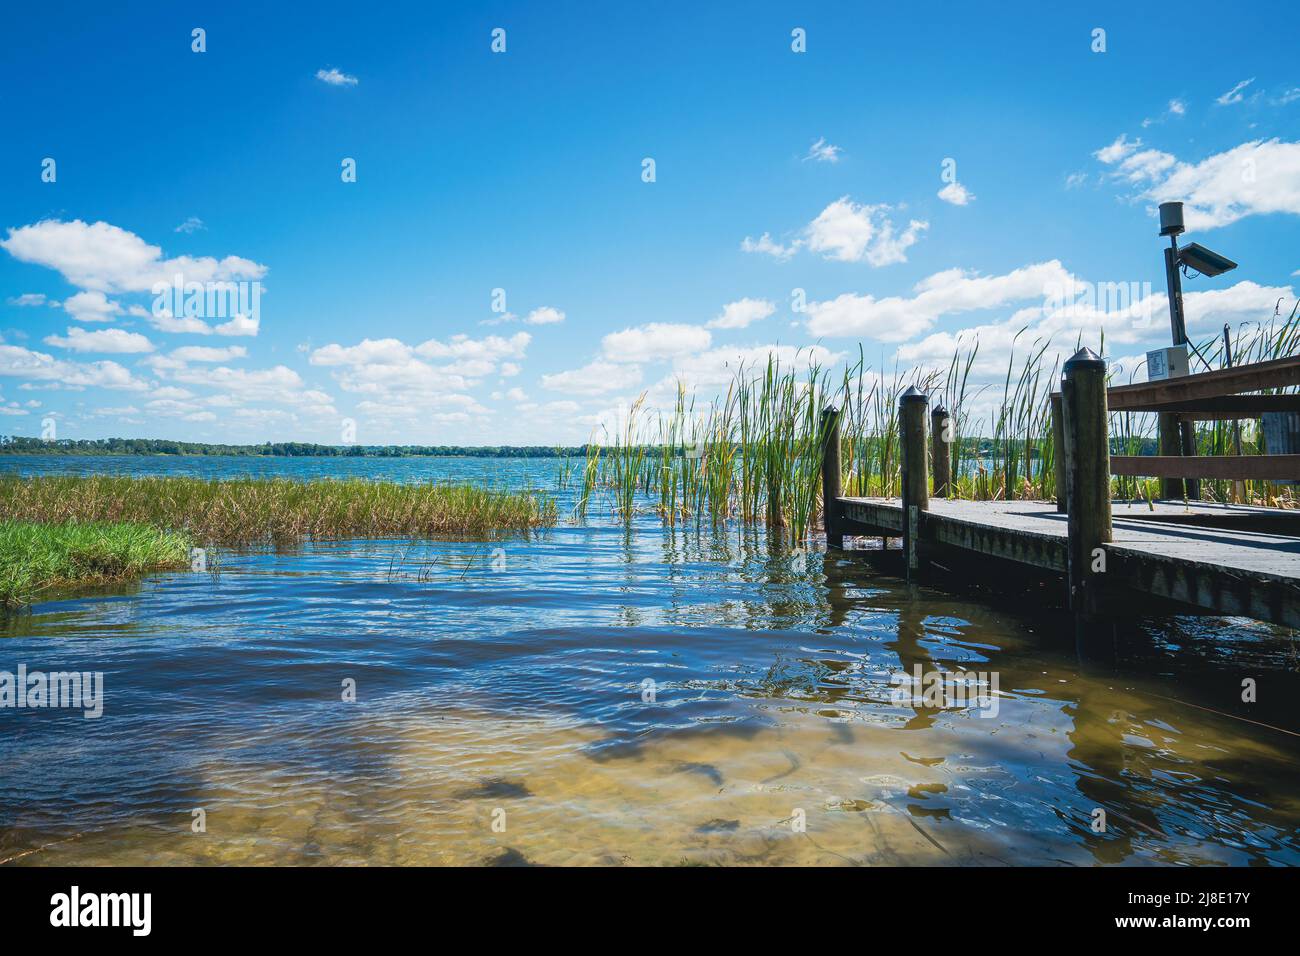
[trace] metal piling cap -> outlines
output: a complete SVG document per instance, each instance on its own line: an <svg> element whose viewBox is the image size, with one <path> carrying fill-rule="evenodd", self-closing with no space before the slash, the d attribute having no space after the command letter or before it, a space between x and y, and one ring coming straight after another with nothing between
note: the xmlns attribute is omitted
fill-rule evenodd
<svg viewBox="0 0 1300 956"><path fill-rule="evenodd" d="M1099 368L1104 370L1106 366L1105 360L1089 348L1083 346L1062 366L1062 371L1067 374L1075 368Z"/></svg>
<svg viewBox="0 0 1300 956"><path fill-rule="evenodd" d="M919 390L913 385L906 390L900 397L900 403L917 402L928 402L928 396Z"/></svg>

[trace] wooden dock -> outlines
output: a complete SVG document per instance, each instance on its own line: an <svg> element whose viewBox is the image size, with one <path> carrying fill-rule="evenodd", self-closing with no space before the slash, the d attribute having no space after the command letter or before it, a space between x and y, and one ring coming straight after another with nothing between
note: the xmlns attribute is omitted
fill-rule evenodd
<svg viewBox="0 0 1300 956"><path fill-rule="evenodd" d="M985 559L1008 572L1013 583L1016 568L1060 579L1063 600L1083 625L1148 609L1155 598L1207 613L1248 617L1300 629L1300 511L1179 500L1122 502L1111 500L1104 362L1084 349L1066 364L1055 430L1066 452L1056 456L1058 487L1067 489L1062 502L954 500L948 497L948 450L942 440L944 410L934 409L931 442L927 440L928 398L912 388L899 399L903 497L890 499L843 497L839 492L838 416L832 411L827 417L823 465L824 522L829 547L842 547L846 535L901 539L907 579L939 581L946 558ZM1224 477L1222 459L1175 458L1173 465L1154 455L1151 466L1125 458L1122 472L1168 477ZM1294 474L1287 463L1260 461L1271 456L1254 456L1242 478ZM1221 412L1225 404L1218 392L1206 392ZM1125 402L1133 406L1133 387L1126 387ZM937 467L931 482L930 444ZM1167 386L1161 385L1160 398L1168 403Z"/></svg>

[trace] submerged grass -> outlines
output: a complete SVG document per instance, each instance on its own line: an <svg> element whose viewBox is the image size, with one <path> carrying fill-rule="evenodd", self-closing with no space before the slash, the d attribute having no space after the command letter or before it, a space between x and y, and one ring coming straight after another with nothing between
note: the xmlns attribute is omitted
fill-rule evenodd
<svg viewBox="0 0 1300 956"><path fill-rule="evenodd" d="M111 583L137 578L148 572L184 567L189 561L190 539L183 533L164 531L148 525L128 523L55 524L49 525L15 521L0 521L0 607L13 608L29 603L36 595L53 589Z"/></svg>
<svg viewBox="0 0 1300 956"><path fill-rule="evenodd" d="M459 484L403 484L355 479L302 482L283 479L242 478L214 480L179 477L96 476L0 476L0 519L48 524L115 522L141 524L187 532L201 544L241 544L355 537L464 537L526 532L555 523L555 503L548 497L528 491L507 492Z"/></svg>

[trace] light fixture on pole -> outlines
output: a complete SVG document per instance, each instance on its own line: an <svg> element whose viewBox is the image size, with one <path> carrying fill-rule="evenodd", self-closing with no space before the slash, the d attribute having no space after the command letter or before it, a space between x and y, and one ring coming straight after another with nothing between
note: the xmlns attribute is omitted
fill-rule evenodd
<svg viewBox="0 0 1300 956"><path fill-rule="evenodd" d="M1188 340L1183 306L1180 270L1190 269L1201 275L1216 276L1236 268L1237 263L1197 243L1191 243L1180 250L1177 237L1185 232L1182 202L1175 201L1159 204L1160 235L1169 237L1171 243L1165 251L1165 259L1173 345L1189 344L1204 364L1204 358Z"/></svg>

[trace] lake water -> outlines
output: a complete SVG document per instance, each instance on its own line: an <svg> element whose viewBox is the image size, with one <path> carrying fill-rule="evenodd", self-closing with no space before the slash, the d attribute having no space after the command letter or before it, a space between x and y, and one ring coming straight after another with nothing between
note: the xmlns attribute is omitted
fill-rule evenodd
<svg viewBox="0 0 1300 956"><path fill-rule="evenodd" d="M16 864L288 863L469 864L1300 864L1300 764L1297 657L1290 633L1248 621L1185 617L1138 620L1122 632L1117 664L1081 664L1065 617L1032 597L961 595L903 585L852 553L794 552L740 529L667 530L649 516L626 529L595 507L590 518L531 537L491 542L346 541L308 544L291 552L219 552L208 572L158 574L136 586L50 600L0 626L0 670L103 671L104 715L88 721L76 710L0 710L0 860ZM0 458L0 470L318 476L351 474L396 480L483 479L504 486L556 487L556 460L444 459ZM957 701L938 708L895 697L897 673L923 669L996 674L998 703ZM1257 681L1259 702L1241 703L1241 680Z"/></svg>

